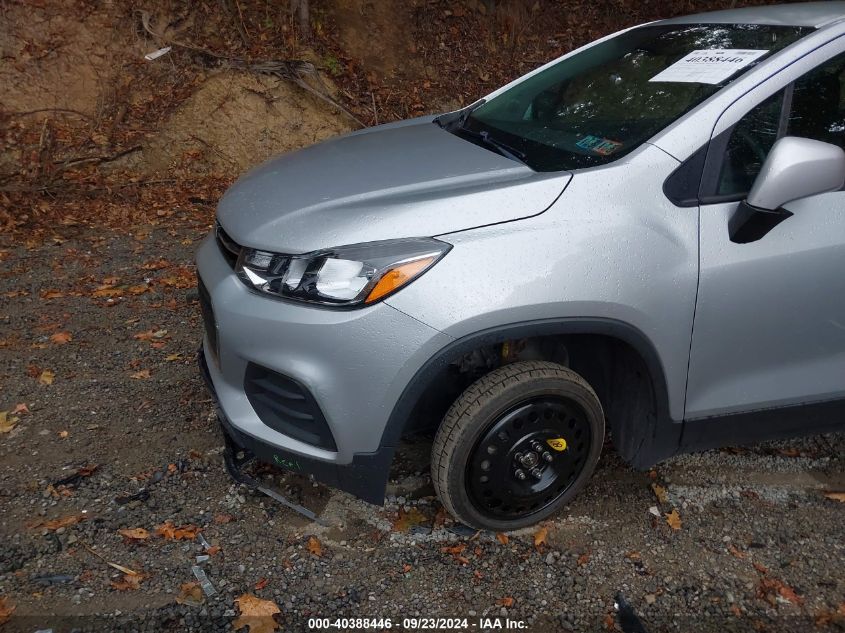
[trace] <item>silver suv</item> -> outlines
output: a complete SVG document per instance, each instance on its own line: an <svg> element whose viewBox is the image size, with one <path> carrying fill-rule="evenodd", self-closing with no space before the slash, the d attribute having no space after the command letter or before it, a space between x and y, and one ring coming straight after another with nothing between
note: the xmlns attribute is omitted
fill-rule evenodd
<svg viewBox="0 0 845 633"><path fill-rule="evenodd" d="M845 417L845 2L821 2L716 12L650 23L598 40L528 74L462 110L366 129L270 160L243 176L220 200L215 229L198 250L199 291L206 326L202 363L218 400L227 441L269 462L306 474L372 502L381 504L394 450L403 434L433 430L432 479L442 503L458 520L475 527L504 530L536 523L561 508L585 485L599 457L607 428L616 451L637 468L681 452L834 429Z"/></svg>

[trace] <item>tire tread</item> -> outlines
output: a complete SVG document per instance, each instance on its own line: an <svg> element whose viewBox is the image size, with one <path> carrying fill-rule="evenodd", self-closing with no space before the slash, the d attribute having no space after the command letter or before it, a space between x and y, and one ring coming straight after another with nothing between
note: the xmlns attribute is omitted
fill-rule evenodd
<svg viewBox="0 0 845 633"><path fill-rule="evenodd" d="M597 403L598 398L589 383L573 370L558 364L546 361L519 361L496 369L485 375L467 388L449 408L436 434L432 448L431 477L436 492L447 511L454 517L461 517L448 485L449 464L469 421L481 408L483 403L515 384L545 378L559 378L575 383L590 393Z"/></svg>

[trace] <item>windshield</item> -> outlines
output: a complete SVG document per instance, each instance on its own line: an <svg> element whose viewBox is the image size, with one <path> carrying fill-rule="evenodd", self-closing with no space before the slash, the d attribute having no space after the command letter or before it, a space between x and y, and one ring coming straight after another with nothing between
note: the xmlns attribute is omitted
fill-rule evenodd
<svg viewBox="0 0 845 633"><path fill-rule="evenodd" d="M448 127L454 133L483 147L521 161L537 171L554 171L594 166L611 162L631 151L769 55L796 41L811 30L807 28L763 25L697 24L642 26L593 46L548 68L484 103Z"/></svg>

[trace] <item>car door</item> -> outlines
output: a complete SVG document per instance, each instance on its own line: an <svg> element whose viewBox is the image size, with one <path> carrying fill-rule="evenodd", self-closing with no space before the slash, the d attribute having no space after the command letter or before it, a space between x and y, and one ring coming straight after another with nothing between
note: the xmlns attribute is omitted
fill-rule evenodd
<svg viewBox="0 0 845 633"><path fill-rule="evenodd" d="M790 82L771 79L726 111L722 118L736 122L722 131L718 125L710 145L700 192L700 277L691 345L685 416L692 427L696 420L783 407L784 414L798 411L794 406L819 402L828 412L830 403L845 396L845 191L816 195L783 205L792 215L752 242L732 243L727 224L745 197L774 141L786 135L807 137L845 147L845 47L841 38L826 47L824 59ZM809 418L795 417L792 431L810 430Z"/></svg>

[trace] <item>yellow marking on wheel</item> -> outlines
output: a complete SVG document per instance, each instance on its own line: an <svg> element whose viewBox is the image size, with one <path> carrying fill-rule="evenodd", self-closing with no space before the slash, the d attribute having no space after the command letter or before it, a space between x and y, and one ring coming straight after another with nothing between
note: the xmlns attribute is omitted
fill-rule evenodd
<svg viewBox="0 0 845 633"><path fill-rule="evenodd" d="M563 438L551 438L546 440L547 444L553 449L558 452L566 450L567 446L567 441Z"/></svg>

